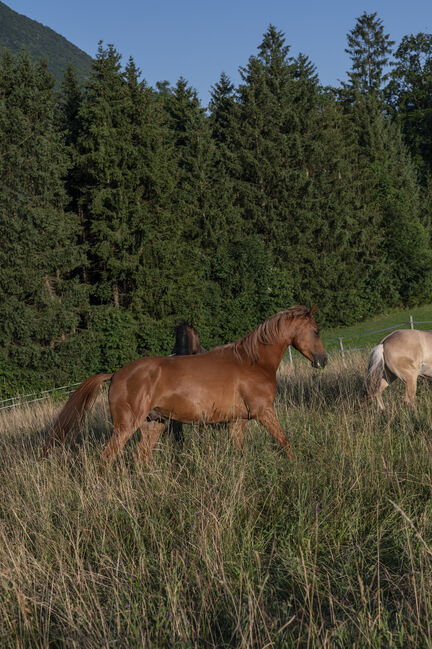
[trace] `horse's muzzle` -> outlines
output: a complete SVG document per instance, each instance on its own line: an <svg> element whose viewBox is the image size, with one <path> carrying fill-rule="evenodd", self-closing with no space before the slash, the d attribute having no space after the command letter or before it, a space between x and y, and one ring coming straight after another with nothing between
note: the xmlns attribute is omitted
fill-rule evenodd
<svg viewBox="0 0 432 649"><path fill-rule="evenodd" d="M328 361L328 359L326 355L314 355L314 359L312 363L312 367L317 368L322 368L324 369Z"/></svg>

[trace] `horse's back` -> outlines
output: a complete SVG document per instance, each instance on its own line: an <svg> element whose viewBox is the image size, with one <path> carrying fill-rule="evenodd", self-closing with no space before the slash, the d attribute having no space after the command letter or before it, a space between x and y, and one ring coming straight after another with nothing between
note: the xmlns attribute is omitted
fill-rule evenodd
<svg viewBox="0 0 432 649"><path fill-rule="evenodd" d="M410 330L396 330L384 338L381 342L384 348L384 356L387 367L397 376L401 376L405 372L410 372L414 371L427 374L430 370L432 373L432 332L408 329Z"/></svg>
<svg viewBox="0 0 432 649"><path fill-rule="evenodd" d="M111 392L137 392L143 390L147 392L153 388L167 390L177 390L181 387L190 389L228 389L238 382L239 365L230 354L210 351L202 354L179 356L157 356L141 358L126 365L115 373L111 385Z"/></svg>

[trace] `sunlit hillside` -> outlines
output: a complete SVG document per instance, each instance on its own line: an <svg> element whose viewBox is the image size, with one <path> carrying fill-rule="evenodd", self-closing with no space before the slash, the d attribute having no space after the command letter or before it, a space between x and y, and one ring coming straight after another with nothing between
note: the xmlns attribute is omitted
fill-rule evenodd
<svg viewBox="0 0 432 649"><path fill-rule="evenodd" d="M68 64L72 62L80 77L88 76L91 66L91 57L62 36L46 26L14 11L0 1L0 44L7 47L14 54L26 49L35 61L47 60L49 70L56 78L59 83L62 81L65 70Z"/></svg>

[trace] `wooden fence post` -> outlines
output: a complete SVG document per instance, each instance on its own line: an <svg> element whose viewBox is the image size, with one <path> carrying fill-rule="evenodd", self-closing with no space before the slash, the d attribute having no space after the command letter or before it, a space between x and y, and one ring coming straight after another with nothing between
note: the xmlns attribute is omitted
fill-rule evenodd
<svg viewBox="0 0 432 649"><path fill-rule="evenodd" d="M293 364L293 359L292 354L291 345L289 345L288 348L290 363L292 366Z"/></svg>
<svg viewBox="0 0 432 649"><path fill-rule="evenodd" d="M339 344L340 352L342 360L342 361L346 360L344 358L344 350L343 346L342 339L341 337L338 338Z"/></svg>
<svg viewBox="0 0 432 649"><path fill-rule="evenodd" d="M414 324L413 317L411 314L409 317L410 327L411 330L415 329L414 328Z"/></svg>

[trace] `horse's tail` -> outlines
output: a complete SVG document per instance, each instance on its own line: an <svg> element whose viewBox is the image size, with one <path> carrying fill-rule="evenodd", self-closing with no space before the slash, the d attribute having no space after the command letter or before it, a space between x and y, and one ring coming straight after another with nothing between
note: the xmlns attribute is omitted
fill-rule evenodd
<svg viewBox="0 0 432 649"><path fill-rule="evenodd" d="M385 364L384 355L384 348L383 341L373 348L369 356L368 363L368 368L365 383L368 401L370 401L377 393L380 386L384 371Z"/></svg>
<svg viewBox="0 0 432 649"><path fill-rule="evenodd" d="M84 416L90 409L94 403L104 383L112 378L113 374L97 374L87 379L73 392L55 420L50 430L49 438L43 449L42 454L43 458L47 456L55 444L60 444L64 442L66 437L72 430L80 425Z"/></svg>

